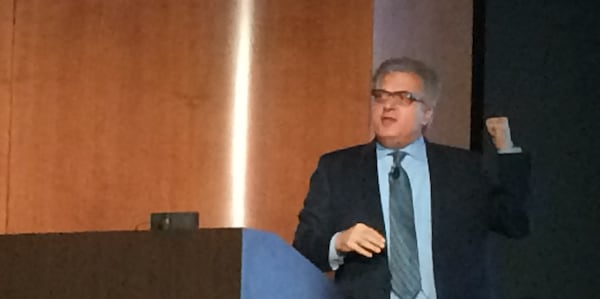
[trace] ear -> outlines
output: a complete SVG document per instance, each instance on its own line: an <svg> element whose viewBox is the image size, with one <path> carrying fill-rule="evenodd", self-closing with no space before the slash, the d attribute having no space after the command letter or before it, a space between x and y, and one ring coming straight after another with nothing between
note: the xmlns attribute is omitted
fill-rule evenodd
<svg viewBox="0 0 600 299"><path fill-rule="evenodd" d="M431 124L433 120L434 110L430 108L425 108L423 121L422 124L425 127Z"/></svg>

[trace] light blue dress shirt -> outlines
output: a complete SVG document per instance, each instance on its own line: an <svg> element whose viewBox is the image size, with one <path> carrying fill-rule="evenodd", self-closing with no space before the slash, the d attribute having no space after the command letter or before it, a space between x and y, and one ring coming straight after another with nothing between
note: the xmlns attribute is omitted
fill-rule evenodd
<svg viewBox="0 0 600 299"><path fill-rule="evenodd" d="M401 164L407 173L410 181L412 191L416 233L422 288L416 299L436 299L436 294L433 267L432 246L431 209L431 189L429 175L429 170L426 152L426 145L422 137L400 150L409 154L402 160ZM385 148L377 143L376 152L380 197L386 232L386 240L389 240L389 185L388 176L394 160L390 154L395 150ZM330 265L334 271L343 264L343 257L336 252L335 247L335 239L339 233L333 236L330 243L329 252L329 257ZM390 298L394 299L398 298L391 292ZM386 244L388 251L395 250Z"/></svg>
<svg viewBox="0 0 600 299"><path fill-rule="evenodd" d="M421 137L400 150L407 153L401 164L404 169L407 173L410 181L412 191L416 233L422 289L416 298L419 299L436 299L436 294L434 281L432 247L431 206L431 191L429 170L424 139ZM395 150L385 148L377 143L376 151L380 197L386 231L386 240L389 239L389 173L393 163L393 159L390 154ZM388 245L387 251L395 250ZM390 295L391 298L395 299L394 293Z"/></svg>

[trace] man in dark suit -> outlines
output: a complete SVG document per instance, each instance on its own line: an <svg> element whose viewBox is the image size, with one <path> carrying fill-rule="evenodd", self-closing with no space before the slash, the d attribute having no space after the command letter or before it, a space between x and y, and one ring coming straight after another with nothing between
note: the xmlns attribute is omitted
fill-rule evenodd
<svg viewBox="0 0 600 299"><path fill-rule="evenodd" d="M420 61L407 58L400 58L384 61L374 75L372 84L371 113L372 126L376 137L372 142L322 155L311 180L308 193L301 212L293 246L323 271L335 270L335 281L349 298L451 299L458 298L490 298L486 248L489 231L495 231L510 237L521 237L529 233L529 222L526 204L528 195L529 159L512 144L507 118L501 117L486 120L487 128L498 151L496 175L493 179L483 169L480 155L464 150L431 143L423 139L423 131L431 123L440 90L440 84L434 71Z"/></svg>

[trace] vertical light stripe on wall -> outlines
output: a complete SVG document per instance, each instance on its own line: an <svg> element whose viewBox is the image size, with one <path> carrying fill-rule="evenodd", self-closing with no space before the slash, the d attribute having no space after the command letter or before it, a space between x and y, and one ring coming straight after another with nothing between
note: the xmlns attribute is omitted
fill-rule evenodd
<svg viewBox="0 0 600 299"><path fill-rule="evenodd" d="M232 198L231 223L233 227L239 227L244 226L245 214L245 204L247 152L249 85L250 69L252 22L252 0L240 0L238 8L237 45L235 67L234 96L233 123L231 158Z"/></svg>

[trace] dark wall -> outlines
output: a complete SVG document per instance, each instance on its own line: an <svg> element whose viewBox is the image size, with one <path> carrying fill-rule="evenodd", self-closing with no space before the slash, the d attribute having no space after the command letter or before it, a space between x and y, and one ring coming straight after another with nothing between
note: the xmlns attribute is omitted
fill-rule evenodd
<svg viewBox="0 0 600 299"><path fill-rule="evenodd" d="M535 196L533 234L523 241L508 241L499 237L492 242L497 258L493 261L500 269L497 279L500 292L499 298L599 298L600 284L600 219L600 88L600 4L596 1L541 1L498 0L482 2L478 13L484 13L484 39L482 62L484 115L504 113L510 117L514 140L532 154L532 182Z"/></svg>

